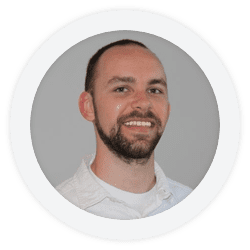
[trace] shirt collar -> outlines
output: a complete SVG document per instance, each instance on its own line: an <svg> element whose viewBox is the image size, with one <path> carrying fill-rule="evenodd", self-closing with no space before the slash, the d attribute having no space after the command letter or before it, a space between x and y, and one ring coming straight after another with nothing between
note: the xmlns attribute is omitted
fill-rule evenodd
<svg viewBox="0 0 250 250"><path fill-rule="evenodd" d="M112 198L108 192L98 183L96 181L93 177L89 171L89 167L92 163L95 157L95 153L91 155L88 155L83 158L82 163L80 167L74 176L74 181L76 189L77 195L80 205L81 209L85 209L96 204L100 202L107 197ZM155 166L156 184L156 190L157 194L161 200L167 198L171 195L167 179L164 173L158 164L154 162Z"/></svg>
<svg viewBox="0 0 250 250"><path fill-rule="evenodd" d="M173 193L170 192L170 188L169 185L168 180L165 175L163 171L156 161L154 161L154 165L156 180L156 187L157 193L159 196L159 197L161 200L166 199Z"/></svg>

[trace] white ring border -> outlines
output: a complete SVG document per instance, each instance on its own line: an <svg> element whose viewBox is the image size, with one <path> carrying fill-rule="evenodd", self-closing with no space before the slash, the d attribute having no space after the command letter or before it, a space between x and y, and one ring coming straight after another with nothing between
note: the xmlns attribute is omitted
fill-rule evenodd
<svg viewBox="0 0 250 250"><path fill-rule="evenodd" d="M240 118L237 100L232 81L220 60L204 41L190 30L176 22L166 17L142 11L124 10L118 10L99 13L84 17L72 23L60 30L41 46L26 66L17 84L12 104L10 123L11 139L14 155L21 174L29 188L42 205L56 217L70 226L87 234L104 238L125 240L140 239L159 235L175 229L190 220L205 208L218 193L228 177L233 166L237 151L240 132ZM36 159L32 145L30 130L30 120L33 101L38 87L46 72L59 56L75 44L89 37L102 33L117 30L131 30L149 33L163 38L178 46L196 61L207 77L214 91L218 103L220 118L220 135L217 150L213 161L205 177L196 189L182 202L166 212L148 218L136 220L115 220L102 218L83 211L71 204L56 191L45 177Z"/></svg>

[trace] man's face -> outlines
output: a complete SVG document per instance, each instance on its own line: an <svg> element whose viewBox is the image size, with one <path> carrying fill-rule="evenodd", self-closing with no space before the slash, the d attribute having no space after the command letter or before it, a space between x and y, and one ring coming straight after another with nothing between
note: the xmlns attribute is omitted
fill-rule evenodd
<svg viewBox="0 0 250 250"><path fill-rule="evenodd" d="M136 159L149 159L153 151L161 137L168 119L170 106L168 101L166 81L166 77L162 66L158 59L148 50L138 46L129 45L127 46L116 46L106 51L101 57L98 63L95 81L94 93L95 125L98 133L97 140L101 140L111 151L124 160L129 161Z"/></svg>

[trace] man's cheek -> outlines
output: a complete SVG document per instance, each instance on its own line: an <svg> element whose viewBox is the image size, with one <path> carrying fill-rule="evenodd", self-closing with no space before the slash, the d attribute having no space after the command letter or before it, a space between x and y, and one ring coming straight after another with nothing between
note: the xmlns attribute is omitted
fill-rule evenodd
<svg viewBox="0 0 250 250"><path fill-rule="evenodd" d="M100 104L97 106L97 109L98 113L102 115L104 112L105 114L105 106Z"/></svg>
<svg viewBox="0 0 250 250"><path fill-rule="evenodd" d="M118 109L120 109L122 105L120 104L119 103L116 107L116 112L120 110Z"/></svg>

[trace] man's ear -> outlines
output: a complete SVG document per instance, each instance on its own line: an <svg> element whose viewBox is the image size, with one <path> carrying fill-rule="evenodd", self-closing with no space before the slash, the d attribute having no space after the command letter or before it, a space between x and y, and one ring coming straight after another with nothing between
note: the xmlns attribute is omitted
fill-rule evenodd
<svg viewBox="0 0 250 250"><path fill-rule="evenodd" d="M84 92L80 95L78 103L80 111L83 117L87 120L91 122L94 121L95 117L93 102L93 99L91 95L87 92Z"/></svg>

